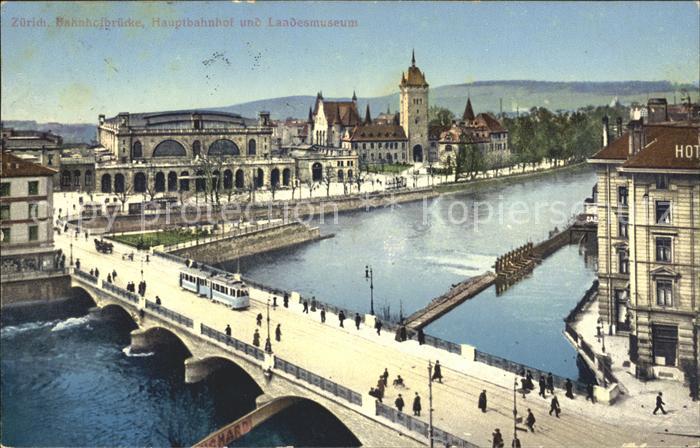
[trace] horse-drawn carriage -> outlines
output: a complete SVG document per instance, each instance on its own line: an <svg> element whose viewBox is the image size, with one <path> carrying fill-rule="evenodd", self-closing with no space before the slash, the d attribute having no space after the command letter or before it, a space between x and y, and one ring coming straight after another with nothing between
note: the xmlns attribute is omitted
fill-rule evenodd
<svg viewBox="0 0 700 448"><path fill-rule="evenodd" d="M94 239L95 247L98 252L107 254L111 254L113 251L113 244L111 243L96 239Z"/></svg>

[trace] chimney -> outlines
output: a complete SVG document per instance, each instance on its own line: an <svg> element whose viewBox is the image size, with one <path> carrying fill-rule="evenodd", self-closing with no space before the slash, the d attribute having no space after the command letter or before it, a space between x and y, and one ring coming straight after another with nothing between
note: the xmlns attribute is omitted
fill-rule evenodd
<svg viewBox="0 0 700 448"><path fill-rule="evenodd" d="M616 124L617 122L617 136L618 138L621 137L623 132L622 127L622 117L617 117Z"/></svg>
<svg viewBox="0 0 700 448"><path fill-rule="evenodd" d="M104 114L100 114L99 116L98 114L98 121L100 125L103 125L105 121L105 116Z"/></svg>
<svg viewBox="0 0 700 448"><path fill-rule="evenodd" d="M603 128L603 142L602 146L607 148L609 141L609 119L607 115L602 118Z"/></svg>
<svg viewBox="0 0 700 448"><path fill-rule="evenodd" d="M629 155L632 156L638 153L646 144L644 124L644 120L643 117L638 120L631 120L628 126L630 128L629 143Z"/></svg>

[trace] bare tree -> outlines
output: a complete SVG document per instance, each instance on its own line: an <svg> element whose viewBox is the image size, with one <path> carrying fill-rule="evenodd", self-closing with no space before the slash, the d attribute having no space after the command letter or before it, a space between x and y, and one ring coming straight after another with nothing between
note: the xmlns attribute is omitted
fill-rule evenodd
<svg viewBox="0 0 700 448"><path fill-rule="evenodd" d="M133 190L133 185L125 183L124 187L121 192L114 192L117 196L121 203L121 210L123 213L125 204L128 201L129 197Z"/></svg>
<svg viewBox="0 0 700 448"><path fill-rule="evenodd" d="M326 187L327 197L329 197L330 193L330 187L334 179L335 174L331 165L326 165L324 174L322 181L325 185Z"/></svg>
<svg viewBox="0 0 700 448"><path fill-rule="evenodd" d="M362 183L366 180L358 173L354 180L356 185L357 185L358 191L359 194L360 192Z"/></svg>
<svg viewBox="0 0 700 448"><path fill-rule="evenodd" d="M309 191L309 198L313 197L312 196L312 192L315 186L315 183L311 177L306 181L306 186L308 187ZM300 195L301 197L301 192Z"/></svg>

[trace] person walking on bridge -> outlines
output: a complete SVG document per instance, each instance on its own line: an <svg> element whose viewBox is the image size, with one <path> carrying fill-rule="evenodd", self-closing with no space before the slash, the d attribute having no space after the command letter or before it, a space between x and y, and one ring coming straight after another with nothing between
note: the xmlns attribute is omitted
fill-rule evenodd
<svg viewBox="0 0 700 448"><path fill-rule="evenodd" d="M539 384L539 396L546 398L546 382L544 376L545 375L540 375Z"/></svg>
<svg viewBox="0 0 700 448"><path fill-rule="evenodd" d="M421 401L418 392L416 392L415 395L413 402L413 406L412 407L414 416L420 416L421 408Z"/></svg>
<svg viewBox="0 0 700 448"><path fill-rule="evenodd" d="M359 330L360 328L361 318L359 314L360 313L356 313L355 317L355 321L356 329Z"/></svg>
<svg viewBox="0 0 700 448"><path fill-rule="evenodd" d="M253 340L253 344L255 347L259 347L260 345L260 336L258 328L257 330L256 328L254 333Z"/></svg>
<svg viewBox="0 0 700 448"><path fill-rule="evenodd" d="M398 394L398 396L395 401L395 405L399 412L402 412L403 408L405 404L401 394Z"/></svg>
<svg viewBox="0 0 700 448"><path fill-rule="evenodd" d="M345 313L341 310L338 315L339 321L339 326L343 328L344 328Z"/></svg>
<svg viewBox="0 0 700 448"><path fill-rule="evenodd" d="M481 394L479 395L478 404L478 408L483 412L481 413L485 413L487 408L487 401L486 390L482 390Z"/></svg>
<svg viewBox="0 0 700 448"><path fill-rule="evenodd" d="M256 325L260 327L262 323L263 317L262 313L258 313L258 315L256 317Z"/></svg>
<svg viewBox="0 0 700 448"><path fill-rule="evenodd" d="M554 411L556 417L559 418L560 414L561 411L560 406L558 399L554 394L550 405L549 415L551 416Z"/></svg>
<svg viewBox="0 0 700 448"><path fill-rule="evenodd" d="M423 345L425 342L425 335L422 328L419 328L417 332L417 340L419 345Z"/></svg>
<svg viewBox="0 0 700 448"><path fill-rule="evenodd" d="M376 332L377 330L377 335L381 335L382 323L381 321L377 319L375 324Z"/></svg>
<svg viewBox="0 0 700 448"><path fill-rule="evenodd" d="M309 305L307 300L304 300L303 305L303 313L309 314Z"/></svg>
<svg viewBox="0 0 700 448"><path fill-rule="evenodd" d="M503 448L504 446L504 441L501 433L499 428L496 428L493 434L492 435L493 438L492 443L493 448Z"/></svg>
<svg viewBox="0 0 700 448"><path fill-rule="evenodd" d="M383 373L380 378L381 378L383 383L385 387L389 385L388 384L389 373L387 368L386 367Z"/></svg>
<svg viewBox="0 0 700 448"><path fill-rule="evenodd" d="M590 400L593 403L595 403L594 386L592 383L588 383L586 388L587 392L586 401Z"/></svg>
<svg viewBox="0 0 700 448"><path fill-rule="evenodd" d="M659 410L665 415L667 414L667 410L666 412L663 406L665 405L665 404L662 397L662 392L659 392L656 398L656 406L653 412L655 416Z"/></svg>
<svg viewBox="0 0 700 448"><path fill-rule="evenodd" d="M286 308L288 308L289 304L289 295L286 291L283 297L283 306Z"/></svg>
<svg viewBox="0 0 700 448"><path fill-rule="evenodd" d="M554 394L554 381L553 376L551 372L549 372L546 380L547 390L552 394Z"/></svg>
<svg viewBox="0 0 700 448"><path fill-rule="evenodd" d="M530 408L528 408L528 414L526 420L526 424L530 431L530 432L534 432L534 426L536 421L535 417Z"/></svg>
<svg viewBox="0 0 700 448"><path fill-rule="evenodd" d="M322 308L320 313L321 323L325 323L326 317L326 313L325 308L326 307Z"/></svg>
<svg viewBox="0 0 700 448"><path fill-rule="evenodd" d="M281 324L278 324L275 330L275 337L277 342L281 342L281 338L282 334L281 329Z"/></svg>
<svg viewBox="0 0 700 448"><path fill-rule="evenodd" d="M113 270L112 273L112 278L114 281L117 277L117 273L116 270Z"/></svg>
<svg viewBox="0 0 700 448"><path fill-rule="evenodd" d="M435 362L432 378L432 381L436 381L440 383L442 383L442 379L443 377L441 371L441 366L439 360L436 360L436 364Z"/></svg>
<svg viewBox="0 0 700 448"><path fill-rule="evenodd" d="M227 324L225 329L225 333L227 337L230 337L231 335L231 329L230 325Z"/></svg>
<svg viewBox="0 0 700 448"><path fill-rule="evenodd" d="M567 378L565 386L566 390L566 394L565 394L567 398L572 399L574 398L573 391L573 385L570 379Z"/></svg>

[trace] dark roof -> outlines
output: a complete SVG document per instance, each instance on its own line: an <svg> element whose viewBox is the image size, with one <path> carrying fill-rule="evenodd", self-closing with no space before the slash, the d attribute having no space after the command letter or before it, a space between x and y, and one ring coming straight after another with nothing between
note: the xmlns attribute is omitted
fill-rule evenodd
<svg viewBox="0 0 700 448"><path fill-rule="evenodd" d="M1 177L38 177L53 176L57 171L20 158L12 154L8 151L2 151L2 162L0 172Z"/></svg>
<svg viewBox="0 0 700 448"><path fill-rule="evenodd" d="M479 113L474 120L474 121L477 126L482 126L487 128L491 132L506 132L506 131L501 124L494 116L489 113Z"/></svg>
<svg viewBox="0 0 700 448"><path fill-rule="evenodd" d="M451 128L451 125L432 125L434 126L429 126L428 135L429 133L429 140L439 140L441 134Z"/></svg>
<svg viewBox="0 0 700 448"><path fill-rule="evenodd" d="M629 152L629 131L625 131L622 136L611 142L605 147L600 150L599 152L592 156L592 159L613 160L623 160L627 159Z"/></svg>
<svg viewBox="0 0 700 448"><path fill-rule="evenodd" d="M471 98L468 98L463 115L463 120L468 121L466 120L470 121L475 119L475 115L472 106L470 99Z"/></svg>
<svg viewBox="0 0 700 448"><path fill-rule="evenodd" d="M696 124L682 125L648 125L647 130L647 145L622 165L623 168L677 169L686 170L700 170L700 156L696 148L700 141L700 125ZM692 148L690 157L681 149L681 153L677 153L677 145L686 146L690 144Z"/></svg>
<svg viewBox="0 0 700 448"><path fill-rule="evenodd" d="M327 123L332 124L336 123L336 121L340 124L347 127L356 125L362 122L356 107L356 103L349 101L336 101L338 102L323 101L323 108Z"/></svg>
<svg viewBox="0 0 700 448"><path fill-rule="evenodd" d="M217 111L207 110L188 109L184 110L154 112L138 113L121 113L118 115L104 120L109 123L119 124L120 115L128 115L129 123L129 127L144 127L182 122L190 123L193 115L197 115L205 122L222 122L237 125L244 125L244 120L239 114Z"/></svg>
<svg viewBox="0 0 700 448"><path fill-rule="evenodd" d="M366 125L357 126L350 132L349 141L385 141L408 140L402 126L393 124L364 124Z"/></svg>

